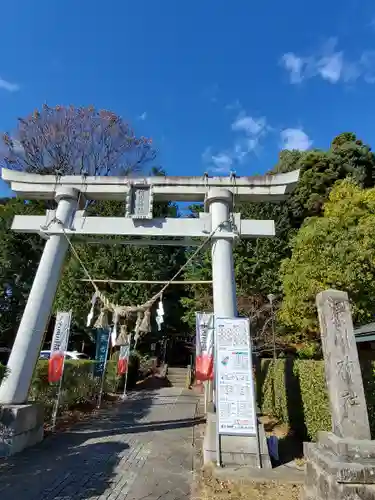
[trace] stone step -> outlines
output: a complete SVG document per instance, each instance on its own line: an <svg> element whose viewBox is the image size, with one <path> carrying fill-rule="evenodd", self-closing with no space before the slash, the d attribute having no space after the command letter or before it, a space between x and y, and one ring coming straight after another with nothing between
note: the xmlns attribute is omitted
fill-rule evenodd
<svg viewBox="0 0 375 500"><path fill-rule="evenodd" d="M188 372L187 368L171 367L173 368L168 368L167 378L171 385L175 387L186 387Z"/></svg>

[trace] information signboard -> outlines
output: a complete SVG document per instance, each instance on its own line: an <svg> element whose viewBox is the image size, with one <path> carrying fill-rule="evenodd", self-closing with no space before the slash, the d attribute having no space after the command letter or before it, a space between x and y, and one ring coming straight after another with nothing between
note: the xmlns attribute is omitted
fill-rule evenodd
<svg viewBox="0 0 375 500"><path fill-rule="evenodd" d="M251 344L249 322L248 318L216 318L215 322L216 334L216 374L218 429L219 434L234 435L257 435L257 420L255 407L254 388L252 369Z"/></svg>

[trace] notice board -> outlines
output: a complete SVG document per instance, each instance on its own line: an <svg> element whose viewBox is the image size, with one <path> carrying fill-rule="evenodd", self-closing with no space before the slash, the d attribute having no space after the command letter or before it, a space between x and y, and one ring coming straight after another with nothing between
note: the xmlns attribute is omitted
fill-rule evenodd
<svg viewBox="0 0 375 500"><path fill-rule="evenodd" d="M252 354L249 322L248 318L215 318L216 342L216 388L217 393L216 398L218 421L218 434L234 435L257 435L257 421L255 405L254 386L252 371Z"/></svg>

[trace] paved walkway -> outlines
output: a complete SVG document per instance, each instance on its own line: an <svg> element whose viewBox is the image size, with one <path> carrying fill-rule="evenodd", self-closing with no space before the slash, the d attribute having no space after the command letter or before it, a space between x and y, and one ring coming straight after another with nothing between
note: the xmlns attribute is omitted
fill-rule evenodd
<svg viewBox="0 0 375 500"><path fill-rule="evenodd" d="M112 410L104 411L100 418L75 426L72 430L60 433L46 439L38 446L28 450L0 465L0 500L68 500L72 499L103 500L180 500L191 499L192 468L194 452L193 443L194 425L199 422L196 417L198 397L190 391L173 388L163 388L158 390L138 393Z"/></svg>

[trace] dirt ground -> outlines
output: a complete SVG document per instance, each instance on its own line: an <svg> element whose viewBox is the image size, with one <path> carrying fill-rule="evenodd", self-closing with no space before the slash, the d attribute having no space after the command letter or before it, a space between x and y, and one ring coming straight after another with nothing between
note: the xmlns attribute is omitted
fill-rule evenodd
<svg viewBox="0 0 375 500"><path fill-rule="evenodd" d="M239 480L237 481L224 481L214 477L210 468L203 469L202 445L203 435L206 426L202 424L196 428L194 443L195 453L195 462L194 466L195 484L192 500L299 500L302 487L300 484L286 484L275 482L271 482L263 483ZM277 435L280 439L286 437L289 431L287 427L267 417L263 417L262 422L265 426L267 434L272 434Z"/></svg>
<svg viewBox="0 0 375 500"><path fill-rule="evenodd" d="M264 483L246 482L240 481L235 483L230 481L222 481L215 478L210 474L202 474L198 484L196 495L197 500L287 500L299 500L301 491L301 485L274 483L276 482Z"/></svg>

